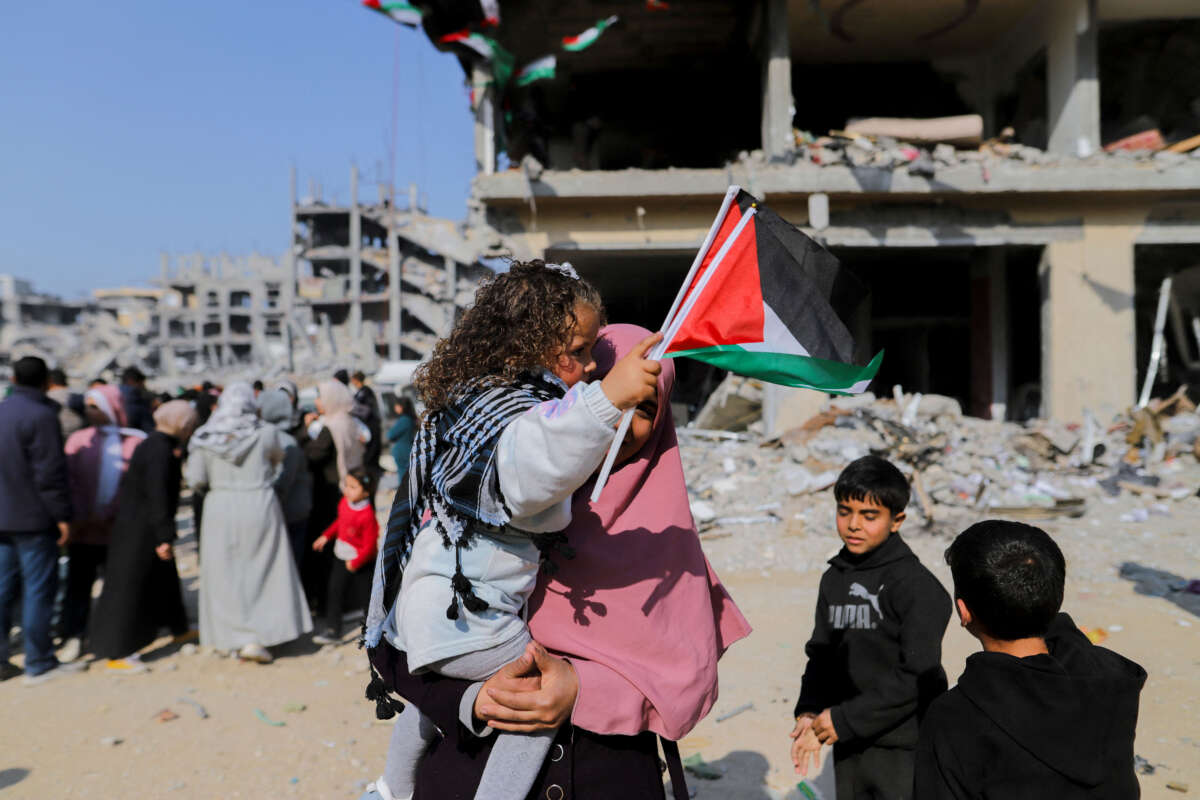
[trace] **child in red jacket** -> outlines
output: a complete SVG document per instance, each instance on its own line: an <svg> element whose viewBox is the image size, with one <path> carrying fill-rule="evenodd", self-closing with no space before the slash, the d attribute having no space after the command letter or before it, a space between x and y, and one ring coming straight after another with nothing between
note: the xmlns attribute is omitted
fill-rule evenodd
<svg viewBox="0 0 1200 800"><path fill-rule="evenodd" d="M329 541L333 540L335 562L331 569L328 583L325 628L312 639L319 645L340 642L343 609L349 597L360 604L364 601L370 585L371 571L362 567L374 564L378 546L379 526L370 500L374 487L371 475L360 467L349 471L343 481L343 497L339 504L337 520L313 542L313 550L322 551Z"/></svg>

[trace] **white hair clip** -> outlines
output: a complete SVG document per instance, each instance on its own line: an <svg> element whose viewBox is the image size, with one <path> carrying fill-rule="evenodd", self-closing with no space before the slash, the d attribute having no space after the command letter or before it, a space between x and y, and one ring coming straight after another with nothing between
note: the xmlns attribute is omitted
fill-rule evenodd
<svg viewBox="0 0 1200 800"><path fill-rule="evenodd" d="M579 275L570 262L563 262L559 264L553 263L547 263L546 267L560 272L575 280L579 280Z"/></svg>

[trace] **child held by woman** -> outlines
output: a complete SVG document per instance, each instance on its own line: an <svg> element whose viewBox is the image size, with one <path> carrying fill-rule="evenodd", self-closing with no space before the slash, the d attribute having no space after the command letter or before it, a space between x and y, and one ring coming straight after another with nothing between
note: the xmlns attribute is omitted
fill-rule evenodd
<svg viewBox="0 0 1200 800"><path fill-rule="evenodd" d="M644 357L659 337L647 337L599 382L588 382L595 365L591 353L604 319L600 295L568 268L536 262L516 263L481 287L472 306L417 374L416 387L427 410L414 443L407 483L393 505L384 547L377 561L365 640L370 649L385 644L407 654L408 669L481 682L523 654L531 639L525 620L527 602L543 562L571 555L560 532L571 522L571 496L601 464L622 413L655 397L660 364ZM541 767L555 732L499 734L475 796L491 800L524 799ZM437 729L411 705L404 709L393 733L384 776L367 796L396 800L411 796L417 763ZM386 716L389 699L377 675L368 692ZM471 708L462 710L470 725Z"/></svg>

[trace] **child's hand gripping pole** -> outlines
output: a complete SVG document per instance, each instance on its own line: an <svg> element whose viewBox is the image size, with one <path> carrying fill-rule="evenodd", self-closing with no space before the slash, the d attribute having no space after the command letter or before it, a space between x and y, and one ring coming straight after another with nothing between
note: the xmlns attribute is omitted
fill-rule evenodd
<svg viewBox="0 0 1200 800"><path fill-rule="evenodd" d="M731 233L725 240L692 292L688 291L705 254L711 246L720 223L739 188L730 187L719 215L695 260L690 271L681 288L669 314L662 333L656 335L660 339L646 358L656 362L661 359L674 340L684 322L732 247L756 213L756 208L752 207L745 211ZM631 423L633 411L631 406L623 416L597 478L590 498L592 502L597 502L609 477L617 455ZM650 337L625 358L644 351L641 347L656 337Z"/></svg>
<svg viewBox="0 0 1200 800"><path fill-rule="evenodd" d="M660 350L664 334L656 333L642 340L637 346L618 361L601 383L603 391L613 405L624 411L623 415L607 454L593 496L593 502L601 491L629 428L634 410L639 404L654 397L657 387L657 380L662 368L655 355L650 352L652 348L656 351Z"/></svg>

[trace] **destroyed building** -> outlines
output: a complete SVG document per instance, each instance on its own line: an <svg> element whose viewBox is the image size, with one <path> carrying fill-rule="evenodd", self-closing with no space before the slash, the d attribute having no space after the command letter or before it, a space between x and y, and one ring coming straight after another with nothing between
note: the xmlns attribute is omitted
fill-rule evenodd
<svg viewBox="0 0 1200 800"><path fill-rule="evenodd" d="M435 46L458 55L471 89L478 171L470 200L475 216L504 235L515 256L569 261L602 289L612 317L657 327L709 226L726 186L737 183L829 247L866 286L868 301L849 323L863 354L888 351L875 387L951 395L972 415L1023 418L1039 413L1071 420L1116 412L1132 403L1149 359L1156 299L1162 277L1200 262L1200 56L1200 5L1186 0L1055 0L812 2L805 0L672 0L666 3L568 0L548 6L515 0L501 3L498 24L486 25L462 3L422 1L424 31ZM701 366L680 364L693 391L706 385ZM480 47L455 32L466 26L500 46ZM598 36L580 34L602 20Z"/></svg>
<svg viewBox="0 0 1200 800"><path fill-rule="evenodd" d="M338 366L374 370L382 360L420 359L453 323L457 311L470 303L479 279L490 271L478 259L496 248L494 240L450 221L429 216L417 203L415 189L400 208L381 186L377 203L358 201L358 170L351 170L352 202L325 201L315 181L307 197L298 199L293 169L290 246L282 256L210 254L164 255L153 286L94 290L92 302L70 302L34 292L29 282L0 274L0 362L32 353L64 366L78 379L94 378L106 370L133 365L157 375L310 372Z"/></svg>
<svg viewBox="0 0 1200 800"><path fill-rule="evenodd" d="M340 356L349 353L361 360L373 360L376 356L393 360L419 358L430 351L436 339L448 332L459 310L470 303L479 279L490 271L478 261L489 245L484 237L448 220L428 216L418 202L415 187L400 205L381 184L377 202L341 204L323 199L315 182L306 197L297 201L293 176L292 228L296 302L322 328L324 341ZM359 173L351 169L350 197L359 198Z"/></svg>
<svg viewBox="0 0 1200 800"><path fill-rule="evenodd" d="M35 291L31 283L10 274L0 274L0 366L6 366L25 355L40 355L49 347L70 347L74 338L70 331L88 307L86 302L65 300L57 296Z"/></svg>

